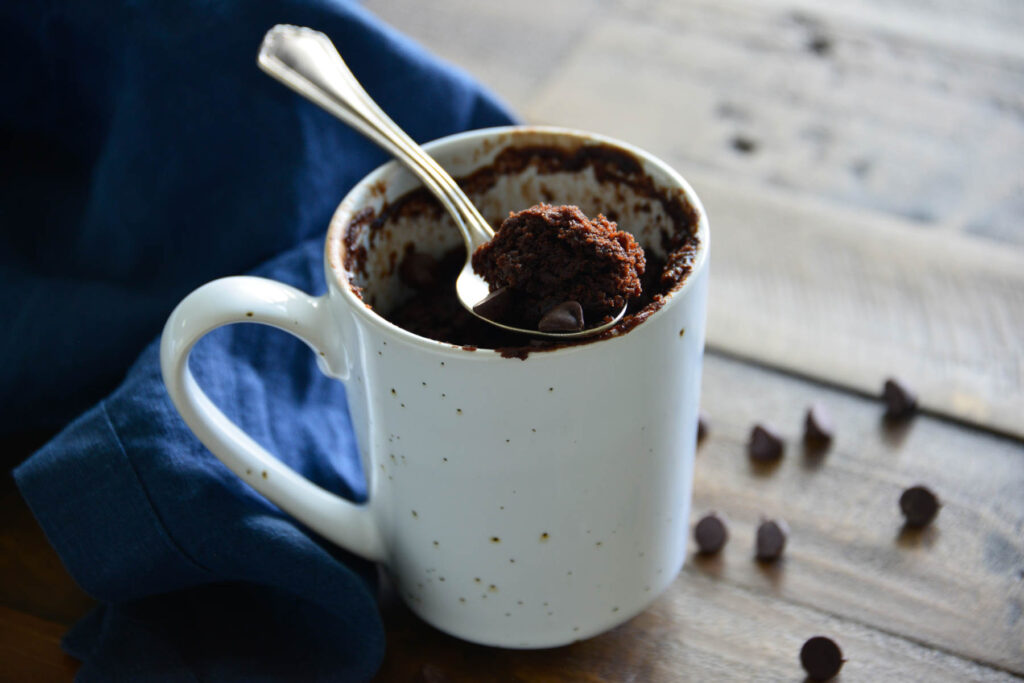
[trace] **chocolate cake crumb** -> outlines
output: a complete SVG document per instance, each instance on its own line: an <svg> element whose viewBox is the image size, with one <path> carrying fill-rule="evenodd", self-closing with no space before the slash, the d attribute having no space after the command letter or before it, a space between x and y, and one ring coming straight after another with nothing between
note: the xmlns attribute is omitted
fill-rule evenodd
<svg viewBox="0 0 1024 683"><path fill-rule="evenodd" d="M608 321L632 299L641 294L641 280L646 264L643 251L632 236L601 215L591 220L577 207L540 204L522 211L510 213L491 241L478 248L472 257L473 269L484 278L493 291L505 286L516 295L514 310L515 322L522 327L536 329L539 321L552 309L568 302L578 302L589 326Z"/></svg>

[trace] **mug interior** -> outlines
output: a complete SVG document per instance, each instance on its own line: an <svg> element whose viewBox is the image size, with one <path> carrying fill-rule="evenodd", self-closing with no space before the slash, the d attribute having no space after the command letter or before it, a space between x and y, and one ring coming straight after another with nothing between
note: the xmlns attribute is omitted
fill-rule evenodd
<svg viewBox="0 0 1024 683"><path fill-rule="evenodd" d="M508 214L539 203L576 205L590 218L600 214L618 223L619 228L631 233L652 261L665 262L681 240L690 239L695 247L688 257L691 269L702 265L706 230L703 209L682 178L662 163L630 146L595 135L558 129L515 127L471 132L439 140L424 146L460 184L485 218L496 229ZM343 201L332 221L327 240L327 262L338 285L361 299L367 308L386 314L415 294L397 273L403 258L410 250L440 258L463 245L454 221L421 186L419 180L396 162L389 162L360 182ZM685 285L685 277L670 287L667 297Z"/></svg>

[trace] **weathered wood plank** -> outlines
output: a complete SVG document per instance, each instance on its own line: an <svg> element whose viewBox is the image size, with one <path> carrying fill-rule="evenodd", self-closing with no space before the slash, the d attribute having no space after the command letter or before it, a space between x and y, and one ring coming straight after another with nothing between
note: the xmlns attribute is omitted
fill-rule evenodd
<svg viewBox="0 0 1024 683"><path fill-rule="evenodd" d="M41 619L0 605L0 680L26 683L43 682L72 681L80 663L61 651L59 641L67 626Z"/></svg>
<svg viewBox="0 0 1024 683"><path fill-rule="evenodd" d="M984 39L951 42L950 33L925 35L872 21L873 4L863 3L859 12L813 11L808 3L703 0L683 3L653 0L609 8L529 102L525 111L532 120L593 130L623 138L653 151L684 170L703 166L769 186L787 188L845 205L869 208L951 231L970 231L1024 246L1019 160L1024 148L1024 53L986 48ZM1007 21L1023 25L1024 13L1018 7Z"/></svg>
<svg viewBox="0 0 1024 683"><path fill-rule="evenodd" d="M674 681L725 680L803 680L798 654L804 641L815 635L827 635L839 643L847 660L842 672L842 680L1010 681L1014 677L916 644L906 640L714 579L705 571L692 567L685 569L670 589L644 613L607 634L561 648L535 651L516 651L469 645L432 629L393 601L385 607L389 654L376 681L402 683L414 680L425 664L435 667L454 681L505 682L531 681L551 683L589 681L660 683Z"/></svg>
<svg viewBox="0 0 1024 683"><path fill-rule="evenodd" d="M744 186L716 175L696 172L690 177L706 204L712 226L712 278L707 339L710 347L877 396L886 376L897 375L919 391L922 405L933 411L1024 438L1024 252L1000 248L968 236L949 234L940 237L874 214L846 211Z"/></svg>
<svg viewBox="0 0 1024 683"><path fill-rule="evenodd" d="M602 131L648 148L683 168L705 166L744 179L885 212L949 231L969 231L1024 246L1024 196L1021 192L1018 161L1024 146L1024 5L996 0L840 0L824 3L813 0L704 0L682 3L670 0L546 3L536 0L510 5L453 0L426 4L401 0L368 0L368 7L442 56L476 74L533 121Z"/></svg>
<svg viewBox="0 0 1024 683"><path fill-rule="evenodd" d="M536 91L552 73L552 68L566 58L601 9L601 4L590 0L519 0L513 3L466 0L447 0L427 3L416 0L370 0L365 6L386 21L423 44L433 53L465 69L520 112Z"/></svg>

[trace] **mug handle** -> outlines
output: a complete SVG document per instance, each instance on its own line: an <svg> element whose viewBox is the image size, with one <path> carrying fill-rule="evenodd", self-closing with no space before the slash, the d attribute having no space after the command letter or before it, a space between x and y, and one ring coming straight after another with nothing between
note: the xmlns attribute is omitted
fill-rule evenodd
<svg viewBox="0 0 1024 683"><path fill-rule="evenodd" d="M330 376L343 380L347 378L347 353L336 340L338 331L329 310L327 295L317 298L285 284L259 277L239 276L219 279L199 287L178 304L165 325L162 336L160 354L162 375L170 397L186 423L204 445L236 475L268 499L325 538L354 553L372 561L383 562L386 554L379 528L371 511L366 505L357 505L319 487L284 464L262 447L223 414L198 385L188 367L189 355L196 342L214 329L232 323L258 323L284 330L306 343L316 354L320 369Z"/></svg>

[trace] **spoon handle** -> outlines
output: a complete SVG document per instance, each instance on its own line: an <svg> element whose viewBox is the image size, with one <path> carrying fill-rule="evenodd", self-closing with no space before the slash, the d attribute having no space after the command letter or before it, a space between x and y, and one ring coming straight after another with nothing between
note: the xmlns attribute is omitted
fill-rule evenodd
<svg viewBox="0 0 1024 683"><path fill-rule="evenodd" d="M265 35L257 60L260 68L273 77L351 126L404 163L442 203L455 220L470 253L493 237L493 230L450 175L378 107L357 81L330 40L323 33L304 27L277 25Z"/></svg>

